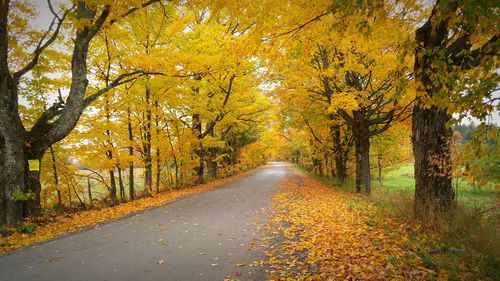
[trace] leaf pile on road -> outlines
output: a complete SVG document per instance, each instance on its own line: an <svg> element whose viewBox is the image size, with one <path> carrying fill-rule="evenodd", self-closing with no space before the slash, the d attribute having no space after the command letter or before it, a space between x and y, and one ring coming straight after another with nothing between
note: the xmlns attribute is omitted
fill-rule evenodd
<svg viewBox="0 0 500 281"><path fill-rule="evenodd" d="M408 247L409 240L430 239L424 236L412 237L419 226L396 222L390 218L382 217L375 206L360 196L333 190L310 178L295 172L294 176L283 182L274 199L274 209L268 229L278 242L267 252L270 280L425 280L446 278L446 272L425 265L414 247Z"/></svg>
<svg viewBox="0 0 500 281"><path fill-rule="evenodd" d="M56 217L52 222L39 225L33 234L24 234L16 231L12 235L5 237L0 236L0 254L25 246L50 239L58 235L77 230L86 227L94 225L97 223L122 217L130 213L136 212L168 203L180 197L201 192L235 180L242 175L237 175L217 180L204 184L179 190L170 191L154 194L150 197L143 198L107 208L95 210L91 210L70 214L64 214Z"/></svg>

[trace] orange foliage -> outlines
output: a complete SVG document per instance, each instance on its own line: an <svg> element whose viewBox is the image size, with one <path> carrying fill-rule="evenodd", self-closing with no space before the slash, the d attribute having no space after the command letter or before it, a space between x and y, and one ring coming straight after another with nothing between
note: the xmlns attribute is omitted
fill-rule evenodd
<svg viewBox="0 0 500 281"><path fill-rule="evenodd" d="M409 240L425 240L432 236L422 234L412 235L413 230L418 232L418 225L398 222L389 218L380 216L375 206L360 196L333 190L312 179L295 172L293 177L282 184L281 191L274 198L275 212L272 216L269 228L278 239L284 241L268 254L272 280L422 280L446 278L446 272L425 267L416 253L416 249L410 245Z"/></svg>

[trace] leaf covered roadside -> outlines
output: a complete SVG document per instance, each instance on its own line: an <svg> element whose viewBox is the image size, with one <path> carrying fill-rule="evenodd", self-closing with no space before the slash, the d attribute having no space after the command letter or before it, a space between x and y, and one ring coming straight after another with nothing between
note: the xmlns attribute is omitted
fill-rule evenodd
<svg viewBox="0 0 500 281"><path fill-rule="evenodd" d="M0 254L25 246L48 240L59 235L93 225L100 222L119 218L131 213L145 210L152 207L156 207L172 201L179 197L202 192L233 181L246 173L228 177L192 187L179 190L170 191L154 194L150 197L143 198L107 208L101 209L84 211L71 214L62 214L56 217L52 222L39 225L33 234L28 234L16 232L7 237L0 236Z"/></svg>
<svg viewBox="0 0 500 281"><path fill-rule="evenodd" d="M363 197L331 189L304 175L294 171L294 175L281 184L280 191L274 198L274 212L270 219L268 229L274 236L276 247L267 253L271 280L444 280L448 279L448 272L431 261L439 256L429 256L428 251L430 245L437 247L442 246L437 237L413 222L402 222L381 213L379 208ZM463 272L459 279L468 279L472 277Z"/></svg>

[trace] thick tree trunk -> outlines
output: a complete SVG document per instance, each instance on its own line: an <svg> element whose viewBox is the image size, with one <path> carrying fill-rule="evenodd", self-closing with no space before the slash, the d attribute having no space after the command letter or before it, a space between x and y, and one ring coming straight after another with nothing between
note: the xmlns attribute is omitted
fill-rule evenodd
<svg viewBox="0 0 500 281"><path fill-rule="evenodd" d="M412 126L413 138L413 150L415 158L414 172L415 176L415 197L414 206L415 214L419 217L427 218L440 212L450 210L453 205L455 195L452 187L451 178L452 165L451 161L450 144L452 133L451 129L446 126L452 117L446 113L446 111L433 106L429 108L424 108L416 106L413 112L413 122Z"/></svg>
<svg viewBox="0 0 500 281"><path fill-rule="evenodd" d="M370 144L368 136L364 137L360 137L355 140L356 166L356 193L361 193L362 192L366 194L370 194L371 190L370 179L370 165L369 156Z"/></svg>
<svg viewBox="0 0 500 281"><path fill-rule="evenodd" d="M210 157L211 158L207 159L207 168L208 174L211 179L216 179L217 177L217 162L216 162Z"/></svg>
<svg viewBox="0 0 500 281"><path fill-rule="evenodd" d="M16 139L16 132L11 135L9 133L5 134L4 132L13 131L12 124L1 116L0 119L0 225L5 224L13 224L20 220L23 216L23 202L15 200L15 196L16 192L22 191L19 187L25 187L25 161L22 137L20 136Z"/></svg>
<svg viewBox="0 0 500 281"><path fill-rule="evenodd" d="M447 113L446 106L440 107L430 104L423 104L427 101L421 100L414 106L412 118L412 138L415 161L414 168L415 186L414 211L416 216L425 220L442 212L450 211L453 205L455 196L451 180L451 173L452 169L450 145L452 131L447 126L452 117ZM416 31L415 36L418 43L415 54L414 71L416 79L421 86L420 92L425 93L424 97L431 97L444 91L445 87L433 74L437 71L434 63L436 59L435 54L440 50L445 50L449 35L448 24L449 18L443 16L442 20L429 20ZM445 7L438 2L434 7L432 14L436 14L448 9L452 11L458 8L458 2L453 2L451 6ZM442 63L442 59L438 60Z"/></svg>
<svg viewBox="0 0 500 281"><path fill-rule="evenodd" d="M353 111L353 115L351 123L351 126L355 144L356 170L356 192L361 193L370 194L371 190L370 177L370 161L369 157L370 149L370 131L369 124L365 117L365 112L362 110L356 110L358 111Z"/></svg>

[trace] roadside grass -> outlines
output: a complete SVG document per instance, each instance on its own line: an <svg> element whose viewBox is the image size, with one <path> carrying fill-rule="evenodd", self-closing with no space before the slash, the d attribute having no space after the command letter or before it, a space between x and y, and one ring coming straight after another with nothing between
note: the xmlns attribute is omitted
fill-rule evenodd
<svg viewBox="0 0 500 281"><path fill-rule="evenodd" d="M500 191L493 188L475 188L462 181L453 180L457 201L457 207L452 217L443 218L423 225L424 231L434 238L423 243L418 238L418 233L410 233L408 236L416 239L408 239L408 247L415 249L416 256L428 267L446 270L448 280L500 280L500 211L498 203ZM395 218L402 223L419 224L413 217L413 199L414 189L413 166L409 164L387 172L384 175L382 187L375 178L372 183L372 193L369 197L361 196L352 197L348 203L353 209L362 208L362 202L368 201L379 209L379 216ZM329 178L314 175L302 168L295 166L300 170L327 186L340 191L354 193L355 189L353 181L349 181L342 185Z"/></svg>

